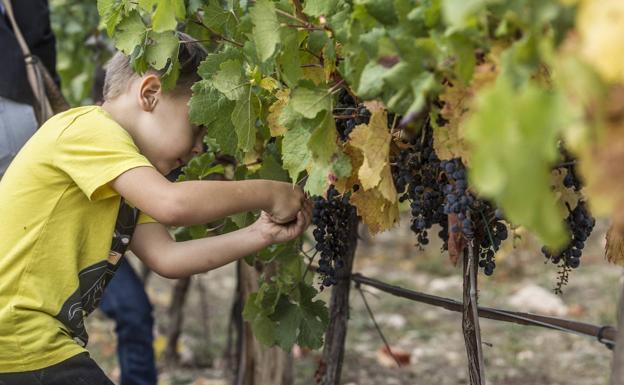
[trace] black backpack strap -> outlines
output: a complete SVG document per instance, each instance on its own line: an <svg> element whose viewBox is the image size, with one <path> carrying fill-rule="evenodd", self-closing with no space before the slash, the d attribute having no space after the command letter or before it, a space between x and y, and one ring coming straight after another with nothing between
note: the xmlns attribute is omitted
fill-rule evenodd
<svg viewBox="0 0 624 385"><path fill-rule="evenodd" d="M111 244L111 253L117 253L122 256L125 254L129 245L138 221L139 210L130 206L122 197Z"/></svg>

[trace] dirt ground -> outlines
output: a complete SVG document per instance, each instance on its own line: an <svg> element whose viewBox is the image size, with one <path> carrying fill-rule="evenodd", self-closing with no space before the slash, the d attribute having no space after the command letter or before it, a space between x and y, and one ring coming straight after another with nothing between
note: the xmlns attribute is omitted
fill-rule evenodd
<svg viewBox="0 0 624 385"><path fill-rule="evenodd" d="M359 293L353 290L351 294L351 310L342 383L346 385L444 385L467 384L467 362L461 327L461 314L391 296L372 288L366 288L365 294L379 324L391 346L405 352L411 363L400 368L383 365L389 359L378 355L383 344L364 306ZM520 310L514 302L523 289L540 287L546 290L546 294L528 295L528 306L540 306L564 317L601 325L614 324L617 299L623 270L607 263L603 256L605 224L599 222L585 250L581 267L572 273L563 294L548 305L556 276L556 266L545 264L535 240L521 233L498 253L496 271L492 277L479 276L480 305ZM499 385L532 384L549 385L566 384L601 385L607 383L611 356L611 352L594 339L561 332L482 319L481 332L484 345L485 371L488 384ZM222 385L229 384L222 358L227 342L227 325L235 285L234 266L230 265L194 278L185 310L186 317L180 347L182 363L179 367L161 369L159 385ZM454 299L461 299L460 268L452 266L447 255L439 252L439 244L430 244L426 250L417 249L406 225L370 240L361 228L362 240L359 245L354 270L389 283ZM117 382L120 372L116 362L114 323L97 312L88 322L91 354ZM166 312L174 282L152 275L147 288L156 312L156 350L159 355L164 347L164 333L168 320ZM296 384L312 384L318 353L297 354L295 362ZM209 320L203 323L198 282L203 283L207 293Z"/></svg>

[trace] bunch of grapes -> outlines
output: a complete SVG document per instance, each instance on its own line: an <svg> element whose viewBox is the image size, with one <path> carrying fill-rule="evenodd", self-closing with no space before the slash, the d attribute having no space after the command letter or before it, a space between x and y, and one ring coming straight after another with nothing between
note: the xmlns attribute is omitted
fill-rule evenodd
<svg viewBox="0 0 624 385"><path fill-rule="evenodd" d="M370 117L370 112L362 105L358 105L352 96L346 90L342 90L339 96L337 104L333 114L337 116L336 121L336 126L339 136L342 141L346 141L355 127L360 124L368 124Z"/></svg>
<svg viewBox="0 0 624 385"><path fill-rule="evenodd" d="M478 236L481 240L479 244L479 267L483 268L484 275L492 275L496 266L495 261L495 254L499 249L502 242L508 238L508 230L503 220L502 212L494 207L489 201L479 200L475 206L475 212L478 212L477 219L478 223L478 227L483 232Z"/></svg>
<svg viewBox="0 0 624 385"><path fill-rule="evenodd" d="M567 202L568 215L565 221L570 233L570 241L563 249L556 251L548 250L545 246L541 249L546 259L559 267L558 280L554 291L560 293L568 281L568 275L571 270L577 268L580 264L580 259L587 239L590 235L595 225L595 220L589 211L585 201L580 200L573 210ZM575 164L575 160L563 149L561 150L565 163L557 168L566 169L566 174L563 180L564 187L573 189L575 192L580 193L582 186L582 182L576 173Z"/></svg>
<svg viewBox="0 0 624 385"><path fill-rule="evenodd" d="M443 239L448 240L448 227L447 218L442 209L444 196L440 188L440 161L433 148L433 141L431 127L425 129L422 136L412 140L406 148L402 149L392 163L391 169L397 190L400 195L399 201L410 200L412 219L410 228L416 235L419 245L427 245L429 241L428 230L435 224L439 224L442 228L438 235Z"/></svg>
<svg viewBox="0 0 624 385"><path fill-rule="evenodd" d="M318 197L314 197L314 205L312 222L316 227L313 231L313 235L316 242L316 249L320 254L318 273L320 274L323 288L337 283L336 272L345 266L343 257L348 250L349 228L349 219L355 212L355 207L349 203L349 199L347 195L341 196L332 184L327 192L327 198Z"/></svg>
<svg viewBox="0 0 624 385"><path fill-rule="evenodd" d="M463 164L459 158L455 158L450 160L441 162L441 167L444 171L447 181L443 188L444 198L444 203L443 212L448 215L456 213L459 224L453 226L450 230L454 233L461 232L466 239L470 240L474 240L474 224L472 219L470 210L475 201L472 195L468 192L467 187L466 172Z"/></svg>

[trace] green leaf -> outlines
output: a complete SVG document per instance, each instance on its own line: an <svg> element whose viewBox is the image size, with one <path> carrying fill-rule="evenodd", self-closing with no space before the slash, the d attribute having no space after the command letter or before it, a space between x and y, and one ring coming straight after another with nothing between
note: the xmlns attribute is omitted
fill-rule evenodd
<svg viewBox="0 0 624 385"><path fill-rule="evenodd" d="M274 332L277 328L277 324L270 320L267 316L263 314L262 310L256 303L257 297L257 293L252 293L247 300L243 312L244 318L251 323L254 336L263 344L271 347L275 342Z"/></svg>
<svg viewBox="0 0 624 385"><path fill-rule="evenodd" d="M213 76L213 83L214 87L223 93L229 100L236 100L240 98L245 94L246 90L245 85L249 83L243 79L242 66L239 60L228 60L222 63L221 63L219 71Z"/></svg>
<svg viewBox="0 0 624 385"><path fill-rule="evenodd" d="M220 70L220 65L226 61L231 60L241 60L242 58L241 54L237 50L231 49L227 49L223 51L218 53L209 54L206 58L200 65L198 69L198 74L204 79L210 79Z"/></svg>
<svg viewBox="0 0 624 385"><path fill-rule="evenodd" d="M297 32L292 29L286 28L281 30L281 34L283 49L281 49L277 60L283 80L290 88L294 88L303 76L303 72L301 68L301 61L299 55L299 42Z"/></svg>
<svg viewBox="0 0 624 385"><path fill-rule="evenodd" d="M474 15L483 8L488 0L442 0L442 13L448 25L459 28L462 28L474 22Z"/></svg>
<svg viewBox="0 0 624 385"><path fill-rule="evenodd" d="M184 0L158 0L157 6L152 19L153 30L156 32L175 31L177 26L177 22L176 18L180 20L184 19L186 15Z"/></svg>
<svg viewBox="0 0 624 385"><path fill-rule="evenodd" d="M386 25L390 25L395 24L398 20L392 1L388 0L360 0L359 2L364 5L368 13L381 23Z"/></svg>
<svg viewBox="0 0 624 385"><path fill-rule="evenodd" d="M259 101L257 96L252 91L250 87L246 87L245 92L246 96L236 101L236 104L231 116L231 120L235 128L238 139L238 148L244 152L250 151L254 147L256 140L256 129L257 109L259 109Z"/></svg>
<svg viewBox="0 0 624 385"><path fill-rule="evenodd" d="M337 8L338 0L315 0L313 1L306 1L303 10L306 14L314 17L318 17L324 15L328 16L334 14Z"/></svg>
<svg viewBox="0 0 624 385"><path fill-rule="evenodd" d="M233 13L227 10L222 8L214 2L210 2L204 9L203 20L204 25L219 33L224 34L227 29L233 27L236 19Z"/></svg>
<svg viewBox="0 0 624 385"><path fill-rule="evenodd" d="M332 171L332 167L331 163L317 162L313 162L309 167L308 178L305 185L305 191L314 197L315 195L322 196L326 192L330 184L329 177Z"/></svg>
<svg viewBox="0 0 624 385"><path fill-rule="evenodd" d="M297 305L293 304L283 298L278 304L273 319L279 324L275 332L275 341L281 348L287 351L290 351L292 347L297 340L298 332L303 316L302 312Z"/></svg>
<svg viewBox="0 0 624 385"><path fill-rule="evenodd" d="M179 42L174 31L160 33L154 32L150 32L148 36L149 41L150 41L145 50L145 57L148 65L155 70L161 70L167 68L167 74L172 68L171 63L177 59L179 47Z"/></svg>
<svg viewBox="0 0 624 385"><path fill-rule="evenodd" d="M254 29L253 38L259 59L263 62L272 56L275 51L276 46L280 41L279 24L275 10L274 4L269 0L258 0L250 10L250 14Z"/></svg>
<svg viewBox="0 0 624 385"><path fill-rule="evenodd" d="M302 294L301 306L302 316L298 341L299 345L308 347L312 349L316 349L321 347L323 342L323 335L329 319L328 312L324 302L319 300L312 301L313 296L316 294L316 290L308 286L300 285Z"/></svg>
<svg viewBox="0 0 624 385"><path fill-rule="evenodd" d="M127 55L132 54L136 47L142 44L145 39L146 27L138 12L133 11L117 25L114 36L115 40L115 47Z"/></svg>
<svg viewBox="0 0 624 385"><path fill-rule="evenodd" d="M147 12L152 13L153 10L155 5L158 3L158 0L139 0L138 3L139 3L139 7Z"/></svg>
<svg viewBox="0 0 624 385"><path fill-rule="evenodd" d="M470 180L481 194L495 200L512 223L526 227L536 233L545 245L553 249L562 246L567 238L563 222L563 216L554 194L550 188L551 167L558 157L557 143L565 113L558 95L527 84L520 89L514 89L506 78L499 78L495 85L481 91L476 106L468 122L466 135L472 146Z"/></svg>
<svg viewBox="0 0 624 385"><path fill-rule="evenodd" d="M388 70L388 69L374 62L369 62L364 69L360 77L359 86L357 93L361 98L368 99L372 99L381 94L383 87L383 83L382 79L384 75Z"/></svg>
<svg viewBox="0 0 624 385"><path fill-rule="evenodd" d="M282 143L282 159L284 168L287 170L293 183L297 182L297 178L300 172L304 170L311 159L311 155L308 149L307 145L311 135L309 131L301 127L297 127L287 131L284 136Z"/></svg>
<svg viewBox="0 0 624 385"><path fill-rule="evenodd" d="M101 17L103 22L106 27L108 35L112 37L116 27L121 21L123 17L123 13L125 6L124 2L116 0L97 0L97 8L98 12Z"/></svg>
<svg viewBox="0 0 624 385"><path fill-rule="evenodd" d="M258 170L258 175L263 179L267 179L279 181L289 181L288 173L283 169L281 165L278 161L273 155L269 154L265 150L265 153L262 158L262 165L259 171Z"/></svg>
<svg viewBox="0 0 624 385"><path fill-rule="evenodd" d="M469 84L472 78L474 70L476 64L475 51L473 44L464 34L453 34L450 39L451 44L456 55L456 61L455 65L457 74L464 84Z"/></svg>
<svg viewBox="0 0 624 385"><path fill-rule="evenodd" d="M313 132L308 143L308 147L312 153L315 159L323 163L329 163L337 148L337 131L335 125L335 121L332 113L326 113L321 125L316 128Z"/></svg>
<svg viewBox="0 0 624 385"><path fill-rule="evenodd" d="M289 103L293 110L299 113L306 118L311 119L315 118L317 114L323 111L331 111L331 93L325 88L313 88L310 86L300 86L294 90Z"/></svg>
<svg viewBox="0 0 624 385"><path fill-rule="evenodd" d="M339 152L336 157L332 163L332 170L336 177L340 179L341 178L345 178L350 176L352 172L352 164L350 159L347 155L342 152Z"/></svg>

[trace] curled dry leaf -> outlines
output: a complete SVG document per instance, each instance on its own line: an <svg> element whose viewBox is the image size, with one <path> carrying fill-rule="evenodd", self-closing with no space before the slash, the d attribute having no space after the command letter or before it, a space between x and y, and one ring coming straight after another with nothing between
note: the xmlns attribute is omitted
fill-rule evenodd
<svg viewBox="0 0 624 385"><path fill-rule="evenodd" d="M612 225L606 234L606 238L605 255L608 261L617 265L624 266L624 238L621 233L615 230L615 229Z"/></svg>

